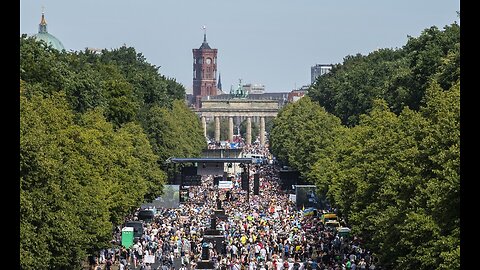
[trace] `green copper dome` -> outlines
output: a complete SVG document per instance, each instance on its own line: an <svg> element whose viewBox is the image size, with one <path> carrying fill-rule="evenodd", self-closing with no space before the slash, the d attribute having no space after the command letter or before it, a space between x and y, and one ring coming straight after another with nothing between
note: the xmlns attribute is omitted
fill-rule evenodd
<svg viewBox="0 0 480 270"><path fill-rule="evenodd" d="M39 33L33 36L38 40L42 40L53 47L54 48L60 51L64 50L65 49L63 45L59 39L47 32L47 25L43 12L42 13L42 17L41 21L39 25Z"/></svg>

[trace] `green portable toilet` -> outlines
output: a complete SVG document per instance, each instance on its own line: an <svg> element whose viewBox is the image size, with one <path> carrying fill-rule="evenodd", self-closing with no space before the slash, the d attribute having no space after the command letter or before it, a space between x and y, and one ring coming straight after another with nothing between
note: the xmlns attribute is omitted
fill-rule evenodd
<svg viewBox="0 0 480 270"><path fill-rule="evenodd" d="M121 240L121 244L126 248L128 248L133 245L134 235L134 229L131 227L125 227L122 229Z"/></svg>

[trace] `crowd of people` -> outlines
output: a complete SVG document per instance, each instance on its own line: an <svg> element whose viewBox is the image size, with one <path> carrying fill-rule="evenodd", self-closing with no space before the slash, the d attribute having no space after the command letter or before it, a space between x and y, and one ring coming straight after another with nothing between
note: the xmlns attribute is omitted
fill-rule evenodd
<svg viewBox="0 0 480 270"><path fill-rule="evenodd" d="M258 154L261 152L264 152L263 149L267 149L268 147L267 145L263 146L260 145L260 136L256 137L252 144L248 144L246 143L244 138L243 138L238 135L234 135L233 139L232 141L228 140L218 142L212 141L214 140L207 139L208 143L207 144L207 149L242 149L242 152L249 153L247 152Z"/></svg>
<svg viewBox="0 0 480 270"><path fill-rule="evenodd" d="M256 144L247 144L242 147L242 151L243 156L246 156L248 154L256 154L264 156L266 158L270 158L271 156L270 152L269 154L268 144L267 144L264 146L263 146L258 143L254 143Z"/></svg>
<svg viewBox="0 0 480 270"><path fill-rule="evenodd" d="M176 269L185 270L196 269L202 255L204 231L210 229L212 215L219 206L219 200L227 218L215 220L216 228L224 236L224 241L220 244L208 242L208 259L212 262L215 269L226 270L265 270L380 269L376 264L376 257L363 247L363 243L355 237L340 236L335 230L324 226L317 215L307 215L289 199L289 194L280 189L279 168L273 165L250 165L250 180L255 173L260 175L259 195L246 196L246 191L241 189L239 172L234 179L236 183L232 189L221 189L213 185L213 176L203 176L201 185L189 187L189 199L175 209L157 209L157 214L153 220L144 224L144 235L130 248L109 249L100 254L100 259L119 266L119 269L152 269L152 265L145 259L153 257L157 265L155 269L169 270ZM269 155L268 148L258 148L251 146L244 151ZM120 237L120 227L116 234L117 242ZM253 190L253 179L249 190Z"/></svg>

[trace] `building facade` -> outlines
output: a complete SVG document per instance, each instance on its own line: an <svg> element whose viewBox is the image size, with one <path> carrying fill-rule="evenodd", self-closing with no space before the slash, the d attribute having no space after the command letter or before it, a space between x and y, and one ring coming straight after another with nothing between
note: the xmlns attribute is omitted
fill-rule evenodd
<svg viewBox="0 0 480 270"><path fill-rule="evenodd" d="M332 64L316 64L316 65L311 67L311 84L314 84L318 76L320 76L329 73L333 66Z"/></svg>
<svg viewBox="0 0 480 270"><path fill-rule="evenodd" d="M292 91L288 93L288 102L291 103L298 101L301 98L305 96L308 92L308 88L303 87L300 89L296 90L292 90Z"/></svg>
<svg viewBox="0 0 480 270"><path fill-rule="evenodd" d="M193 95L195 98L195 108L201 108L201 98L205 96L213 96L217 95L217 84L216 80L217 74L217 49L212 49L207 42L206 37L206 31L204 34L204 40L201 46L197 49L193 49Z"/></svg>

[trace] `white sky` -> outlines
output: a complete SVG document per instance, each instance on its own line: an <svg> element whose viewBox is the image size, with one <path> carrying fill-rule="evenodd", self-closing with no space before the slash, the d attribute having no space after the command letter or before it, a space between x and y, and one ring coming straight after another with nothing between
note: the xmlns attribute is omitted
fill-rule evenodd
<svg viewBox="0 0 480 270"><path fill-rule="evenodd" d="M376 0L361 1L357 0L341 1L307 0L299 1L277 0L244 0L240 1L216 0L145 0L141 1L103 0L66 1L62 0L20 0L20 34L37 34L43 5L49 33L60 39L67 50L83 50L87 47L113 49L126 44L144 55L149 63L160 66L160 73L182 84L191 92L193 61L192 48L199 48L203 40L203 25L207 26L207 41L212 48L218 49L218 71L221 75L223 90L228 92L231 84L236 85L240 77L243 83L255 83L264 84L267 92L286 92L310 83L310 67L316 64L342 63L345 56L360 53L365 55L378 48L401 48L407 41L407 36L418 37L421 31L434 25L441 29L455 21L460 22L456 12L460 10L460 0L404 0L398 1Z"/></svg>

